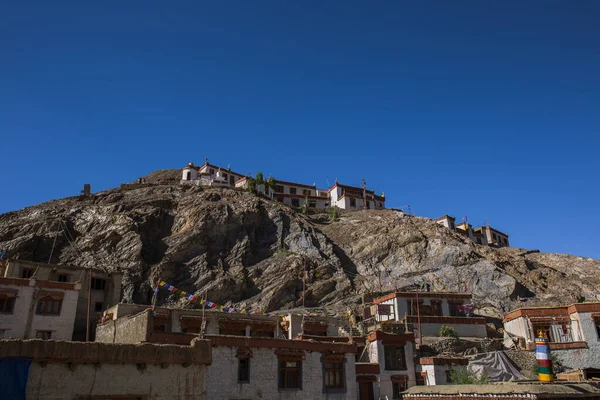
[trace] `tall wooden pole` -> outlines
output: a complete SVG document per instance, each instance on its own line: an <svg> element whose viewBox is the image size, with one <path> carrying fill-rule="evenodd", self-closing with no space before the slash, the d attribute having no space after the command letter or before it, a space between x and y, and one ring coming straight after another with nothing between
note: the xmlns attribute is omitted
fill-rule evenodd
<svg viewBox="0 0 600 400"><path fill-rule="evenodd" d="M206 304L207 292L206 289L203 293L202 298L203 298L202 311L202 319L200 336L203 340L204 336L204 333L206 324L205 315L205 310Z"/></svg>
<svg viewBox="0 0 600 400"><path fill-rule="evenodd" d="M88 292L87 312L86 323L86 342L90 341L89 340L90 334L90 316L91 310L92 282L92 268L90 263L89 273Z"/></svg>
<svg viewBox="0 0 600 400"><path fill-rule="evenodd" d="M366 181L363 177L362 183L363 193L363 209L365 210L367 209L367 205L366 188Z"/></svg>
<svg viewBox="0 0 600 400"><path fill-rule="evenodd" d="M417 313L418 321L419 341L419 356L421 356L422 352L422 332L421 327L420 310L419 291L418 289L416 294L417 298Z"/></svg>

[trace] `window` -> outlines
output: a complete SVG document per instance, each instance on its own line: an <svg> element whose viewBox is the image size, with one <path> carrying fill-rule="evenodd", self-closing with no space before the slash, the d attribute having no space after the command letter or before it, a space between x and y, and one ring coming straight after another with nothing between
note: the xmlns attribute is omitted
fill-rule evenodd
<svg viewBox="0 0 600 400"><path fill-rule="evenodd" d="M60 315L62 303L62 299L55 298L51 296L47 296L40 299L37 304L37 309L36 313L43 315Z"/></svg>
<svg viewBox="0 0 600 400"><path fill-rule="evenodd" d="M456 301L450 302L449 300L449 310L450 316L464 316L464 313L460 311L460 306L462 306L462 302Z"/></svg>
<svg viewBox="0 0 600 400"><path fill-rule="evenodd" d="M596 330L597 335L597 339L600 340L600 317L595 317L597 316L593 317L594 323Z"/></svg>
<svg viewBox="0 0 600 400"><path fill-rule="evenodd" d="M408 388L407 381L392 381L393 389L393 394L392 399L396 400L397 399L402 399L402 392L406 391Z"/></svg>
<svg viewBox="0 0 600 400"><path fill-rule="evenodd" d="M200 333L201 327L191 326L189 327L182 328L182 332L188 334L198 334Z"/></svg>
<svg viewBox="0 0 600 400"><path fill-rule="evenodd" d="M235 183L235 177L234 175L230 175L230 185L232 185L232 187Z"/></svg>
<svg viewBox="0 0 600 400"><path fill-rule="evenodd" d="M344 388L343 360L328 360L324 365L325 378L324 379L326 389Z"/></svg>
<svg viewBox="0 0 600 400"><path fill-rule="evenodd" d="M281 185L275 185L275 192L278 193L284 193L284 187Z"/></svg>
<svg viewBox="0 0 600 400"><path fill-rule="evenodd" d="M47 340L51 339L52 331L43 331L40 330L36 331L36 338L38 339Z"/></svg>
<svg viewBox="0 0 600 400"><path fill-rule="evenodd" d="M356 207L356 200L352 198L350 200L350 206L352 207Z"/></svg>
<svg viewBox="0 0 600 400"><path fill-rule="evenodd" d="M385 362L385 370L406 370L407 368L406 364L404 346L384 346Z"/></svg>
<svg viewBox="0 0 600 400"><path fill-rule="evenodd" d="M316 201L312 200L311 199L308 203L309 208L316 208Z"/></svg>
<svg viewBox="0 0 600 400"><path fill-rule="evenodd" d="M105 290L106 286L106 280L104 279L96 278L92 278L91 286L93 290Z"/></svg>
<svg viewBox="0 0 600 400"><path fill-rule="evenodd" d="M301 360L295 360L291 361L287 360L279 360L279 389L301 389Z"/></svg>
<svg viewBox="0 0 600 400"><path fill-rule="evenodd" d="M283 203L284 202L284 198L282 197L278 197L280 196L276 197L276 201Z"/></svg>
<svg viewBox="0 0 600 400"><path fill-rule="evenodd" d="M4 329L0 329L0 339L4 339L6 336L6 331L8 331Z"/></svg>
<svg viewBox="0 0 600 400"><path fill-rule="evenodd" d="M423 300L419 300L417 305L417 303L416 299L410 299L412 300L407 300L407 305L408 305L407 309L411 311L413 313L410 315L416 316L420 314L423 315L423 305L424 301Z"/></svg>
<svg viewBox="0 0 600 400"><path fill-rule="evenodd" d="M209 170L210 175L213 175L215 172L215 170L211 168Z"/></svg>
<svg viewBox="0 0 600 400"><path fill-rule="evenodd" d="M292 198L291 203L293 207L298 207L300 206L299 199L293 199Z"/></svg>
<svg viewBox="0 0 600 400"><path fill-rule="evenodd" d="M34 272L34 269L24 268L21 272L21 278L26 279L28 279L32 277Z"/></svg>
<svg viewBox="0 0 600 400"><path fill-rule="evenodd" d="M101 312L103 309L103 303L101 302L96 302L95 305L95 312Z"/></svg>
<svg viewBox="0 0 600 400"><path fill-rule="evenodd" d="M441 305L442 301L440 300L431 300L430 303L431 303L431 307L432 315L435 316L442 316L442 309Z"/></svg>
<svg viewBox="0 0 600 400"><path fill-rule="evenodd" d="M0 295L0 313L7 314L12 314L14 309L15 299L15 297L12 297Z"/></svg>
<svg viewBox="0 0 600 400"><path fill-rule="evenodd" d="M250 359L248 358L242 358L238 360L238 382L243 383L249 383L250 381Z"/></svg>
<svg viewBox="0 0 600 400"><path fill-rule="evenodd" d="M312 191L308 189L303 189L303 195L307 196L311 196L312 195Z"/></svg>
<svg viewBox="0 0 600 400"><path fill-rule="evenodd" d="M297 189L295 187L291 187L290 190L290 194L294 194L293 195L297 194Z"/></svg>
<svg viewBox="0 0 600 400"><path fill-rule="evenodd" d="M69 282L69 275L67 274L59 274L58 277L58 282Z"/></svg>

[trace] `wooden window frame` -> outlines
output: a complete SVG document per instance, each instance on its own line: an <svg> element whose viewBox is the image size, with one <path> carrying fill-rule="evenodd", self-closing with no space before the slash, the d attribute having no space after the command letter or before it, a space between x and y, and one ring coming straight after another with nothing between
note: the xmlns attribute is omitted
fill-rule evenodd
<svg viewBox="0 0 600 400"><path fill-rule="evenodd" d="M0 294L0 300L4 300L0 304L0 314L13 314L14 312L15 301L16 297L15 296L5 295Z"/></svg>
<svg viewBox="0 0 600 400"><path fill-rule="evenodd" d="M331 393L334 392L346 392L345 371L345 363L346 361L344 355L325 355L322 357L323 375L323 392ZM329 384L332 376L334 383L333 385Z"/></svg>
<svg viewBox="0 0 600 400"><path fill-rule="evenodd" d="M29 279L34 275L35 271L35 269L31 268L22 268L21 271L21 278L24 279Z"/></svg>
<svg viewBox="0 0 600 400"><path fill-rule="evenodd" d="M55 299L48 295L38 299L36 306L36 315L60 316L62 308L63 299ZM48 307L51 309L48 312ZM49 307L48 304L52 304ZM54 310L57 308L57 311ZM59 304L56 306L54 305Z"/></svg>
<svg viewBox="0 0 600 400"><path fill-rule="evenodd" d="M297 358L280 357L278 361L278 390L302 390L302 360ZM288 376L291 377L295 375L296 386L288 386ZM297 366L289 366L288 363L295 363Z"/></svg>
<svg viewBox="0 0 600 400"><path fill-rule="evenodd" d="M92 277L91 288L93 290L105 291L106 289L107 283L107 279L102 278L98 278ZM100 284L96 284L97 282L101 282ZM99 286L100 286L100 288L96 287Z"/></svg>
<svg viewBox="0 0 600 400"><path fill-rule="evenodd" d="M36 339L47 340L51 340L52 338L52 333L54 333L50 330L36 330ZM50 335L46 338L40 337L39 333L47 333Z"/></svg>
<svg viewBox="0 0 600 400"><path fill-rule="evenodd" d="M385 370L390 371L406 371L407 367L406 352L404 346L396 346L384 345L384 360ZM402 354L402 361L396 357L392 359L392 351L397 355L400 351ZM396 360L393 363L392 360Z"/></svg>
<svg viewBox="0 0 600 400"><path fill-rule="evenodd" d="M237 382L240 383L250 383L250 357L238 357L238 367Z"/></svg>

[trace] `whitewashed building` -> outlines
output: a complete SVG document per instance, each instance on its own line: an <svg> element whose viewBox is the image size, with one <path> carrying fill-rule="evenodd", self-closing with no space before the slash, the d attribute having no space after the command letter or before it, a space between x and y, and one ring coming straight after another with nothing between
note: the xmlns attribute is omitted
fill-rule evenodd
<svg viewBox="0 0 600 400"><path fill-rule="evenodd" d="M423 292L394 292L374 300L372 305L365 309L365 320L380 323L390 321L411 324L417 329L419 320L422 329L421 336L439 336L442 326L449 326L453 328L458 336L467 337L478 337L483 338L487 336L485 318L469 316L473 309L471 293Z"/></svg>
<svg viewBox="0 0 600 400"><path fill-rule="evenodd" d="M211 341L213 348L213 362L207 370L207 398L217 400L242 399L262 399L285 400L302 399L357 400L355 370L355 361L356 345L347 343L328 343L311 341L262 338L248 338L228 336L205 336Z"/></svg>
<svg viewBox="0 0 600 400"><path fill-rule="evenodd" d="M14 259L9 259L5 264L4 277L9 278L34 279L38 282L46 281L50 284L60 283L71 284L78 284L79 292L74 327L72 327L72 340L86 340L86 334L88 303L88 298L91 297L90 302L91 307L90 326L95 326L95 322L101 317L103 311L110 306L119 302L121 293L122 272L106 272L95 268L91 271L87 268L77 267L68 265L50 264ZM90 338L93 339L93 328L91 328Z"/></svg>
<svg viewBox="0 0 600 400"><path fill-rule="evenodd" d="M210 164L206 161L202 166L195 166L191 161L187 166L182 169L182 175L181 184L192 184L200 186L233 187L235 187L235 182L244 177L244 175L234 172L229 168L227 169Z"/></svg>
<svg viewBox="0 0 600 400"><path fill-rule="evenodd" d="M81 283L71 283L43 281L32 278L12 278L0 277L0 339L45 339L72 340L79 295L81 287Z"/></svg>
<svg viewBox="0 0 600 400"><path fill-rule="evenodd" d="M417 384L414 361L415 351L415 339L412 333L400 335L385 333L381 331L371 331L366 338L366 348L367 362L356 362L356 374L358 386L359 399L400 399L403 391Z"/></svg>
<svg viewBox="0 0 600 400"><path fill-rule="evenodd" d="M354 210L367 208L368 209L385 209L385 198L383 194L380 196L376 195L373 190L368 190L358 187L343 185L336 182L328 191L330 199L331 205L343 209L347 209ZM365 205L365 197L366 199L366 208Z"/></svg>
<svg viewBox="0 0 600 400"><path fill-rule="evenodd" d="M503 233L487 225L478 227L474 229L473 226L466 221L456 224L456 220L454 216L445 215L432 221L436 222L450 230L458 233L468 238L476 243L484 245L490 245L500 247L510 247L508 234Z"/></svg>
<svg viewBox="0 0 600 400"><path fill-rule="evenodd" d="M296 208L301 208L305 203L307 207L313 209L323 209L329 207L330 204L328 192L326 190L318 189L314 184L313 186L279 180L275 180L275 185L274 190L269 189L263 184L257 185L257 191L262 194L282 203L289 205ZM235 187L246 189L248 186L248 177L244 177L235 182Z"/></svg>
<svg viewBox="0 0 600 400"><path fill-rule="evenodd" d="M355 356L357 347L355 343L349 343L348 338L340 342L324 342L313 340L289 340L284 331L280 331L281 317L227 313L206 310L204 316L206 333L205 338L210 340L212 347L212 363L207 371L207 398L213 400L248 399L303 399L356 400ZM203 319L201 310L170 309L158 306L153 312L146 305L118 304L107 311L96 332L97 341L105 343L156 343L189 345L198 335Z"/></svg>
<svg viewBox="0 0 600 400"><path fill-rule="evenodd" d="M504 318L505 346L515 345L526 350L535 351L535 339L541 332L549 341L551 353L557 356L563 366L574 369L593 368L600 368L600 303L578 303L567 306L559 307L541 307L517 309L506 314Z"/></svg>

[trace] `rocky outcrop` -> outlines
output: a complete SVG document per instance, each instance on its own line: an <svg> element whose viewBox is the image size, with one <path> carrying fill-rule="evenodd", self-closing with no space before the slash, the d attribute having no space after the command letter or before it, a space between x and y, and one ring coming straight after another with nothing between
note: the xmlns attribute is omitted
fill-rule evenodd
<svg viewBox="0 0 600 400"><path fill-rule="evenodd" d="M161 278L191 293L208 292L208 298L218 303L257 307L266 310L288 309L303 306L345 310L394 287L407 290L418 286L434 290L474 292L478 313L498 318L506 311L517 306L562 304L582 300L596 300L600 261L590 259L511 248L497 249L478 245L424 218L408 215L396 210L376 210L343 212L337 221L330 222L325 214L303 215L282 204L233 189L210 189L177 185L178 175L167 169L150 175L142 185L126 186L89 196L67 198L0 215L0 247L8 251L9 257L48 262L123 271L123 296L129 301L146 304L150 300L152 282ZM161 292L161 303L175 303L180 300Z"/></svg>

